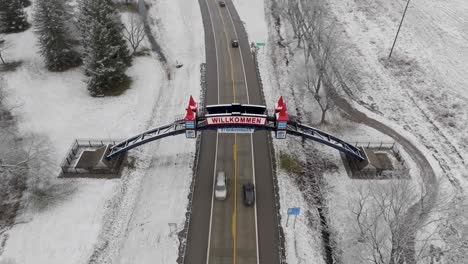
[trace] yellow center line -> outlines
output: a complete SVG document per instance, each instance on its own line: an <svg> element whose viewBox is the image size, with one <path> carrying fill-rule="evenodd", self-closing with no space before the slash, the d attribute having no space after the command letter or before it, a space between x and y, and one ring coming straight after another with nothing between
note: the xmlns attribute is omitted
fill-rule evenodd
<svg viewBox="0 0 468 264"><path fill-rule="evenodd" d="M234 154L233 159L234 157L234 205L232 217L232 228L233 250L233 264L236 264L237 237L237 229L236 231L237 225L237 137L234 133L234 143L233 148ZM223 29L227 45L227 49L229 58L230 66L230 75L232 83L232 88L233 102L236 103L236 90L234 78L234 69L231 50L229 38L226 29L226 25L220 8L218 5L218 11L223 25Z"/></svg>
<svg viewBox="0 0 468 264"><path fill-rule="evenodd" d="M228 53L230 64L230 72L232 84L233 100L234 104L236 101L236 91L234 79L234 69L233 64L231 51L229 38L226 29L226 25L223 17L221 11L220 7L218 5L218 11L222 21L224 34L226 39Z"/></svg>

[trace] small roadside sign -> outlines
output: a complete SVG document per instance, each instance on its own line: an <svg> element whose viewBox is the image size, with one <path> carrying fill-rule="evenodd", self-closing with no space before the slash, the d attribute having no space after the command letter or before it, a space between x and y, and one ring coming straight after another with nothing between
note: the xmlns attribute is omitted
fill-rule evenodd
<svg viewBox="0 0 468 264"><path fill-rule="evenodd" d="M299 207L295 207L293 208L288 208L288 215L299 215L300 213L300 209Z"/></svg>
<svg viewBox="0 0 468 264"><path fill-rule="evenodd" d="M288 226L289 218L290 215L294 215L295 216L294 223L294 227L295 229L296 218L297 220L297 215L301 214L300 213L300 208L298 207L294 207L292 208L288 208L287 214L288 218L287 216L286 228Z"/></svg>
<svg viewBox="0 0 468 264"><path fill-rule="evenodd" d="M258 42L257 41L256 46L265 46L266 44L262 42Z"/></svg>

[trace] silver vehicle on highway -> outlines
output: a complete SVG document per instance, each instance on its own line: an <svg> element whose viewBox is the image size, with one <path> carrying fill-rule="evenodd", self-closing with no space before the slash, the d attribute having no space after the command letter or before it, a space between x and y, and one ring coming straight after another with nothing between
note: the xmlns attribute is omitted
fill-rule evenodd
<svg viewBox="0 0 468 264"><path fill-rule="evenodd" d="M225 200L227 196L227 183L225 174L223 171L219 171L216 178L215 193L215 198L218 200Z"/></svg>

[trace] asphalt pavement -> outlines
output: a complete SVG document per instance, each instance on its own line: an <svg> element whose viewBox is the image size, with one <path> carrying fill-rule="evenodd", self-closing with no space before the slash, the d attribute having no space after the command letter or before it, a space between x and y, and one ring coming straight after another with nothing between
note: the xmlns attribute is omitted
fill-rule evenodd
<svg viewBox="0 0 468 264"><path fill-rule="evenodd" d="M204 131L202 135L199 162L193 198L192 215L189 228L185 263L279 263L279 255L278 226L274 195L270 149L266 132L260 131L253 134L218 134L214 131ZM227 7L220 7L218 0L199 0L205 31L207 70L207 89L205 99L205 105L237 102L242 103L263 104L262 98L246 33L231 0L226 1ZM228 181L228 195L226 200L220 201L213 199L214 177L218 171L225 171ZM256 186L256 207L248 207L243 204L242 195L242 184L253 181ZM231 39L239 39L240 48L231 47Z"/></svg>

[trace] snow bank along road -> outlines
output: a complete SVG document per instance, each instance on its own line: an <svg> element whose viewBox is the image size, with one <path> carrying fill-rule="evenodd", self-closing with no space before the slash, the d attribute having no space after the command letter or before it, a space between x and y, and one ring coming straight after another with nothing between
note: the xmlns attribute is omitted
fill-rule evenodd
<svg viewBox="0 0 468 264"><path fill-rule="evenodd" d="M202 134L200 154L196 182L193 197L192 218L190 222L185 263L279 263L278 248L278 224L274 196L271 160L266 132L257 132L253 134L219 134L208 131ZM217 0L199 0L205 28L206 55L207 61L207 87L205 105L236 102L240 103L263 104L261 93L258 83L246 33L231 1L226 1L226 7L221 7ZM214 177L218 171L225 171L228 181L228 195L225 201L213 200ZM250 180L256 185L256 207L244 207L242 199L242 185ZM230 41L235 38L239 40L240 48L232 48Z"/></svg>

